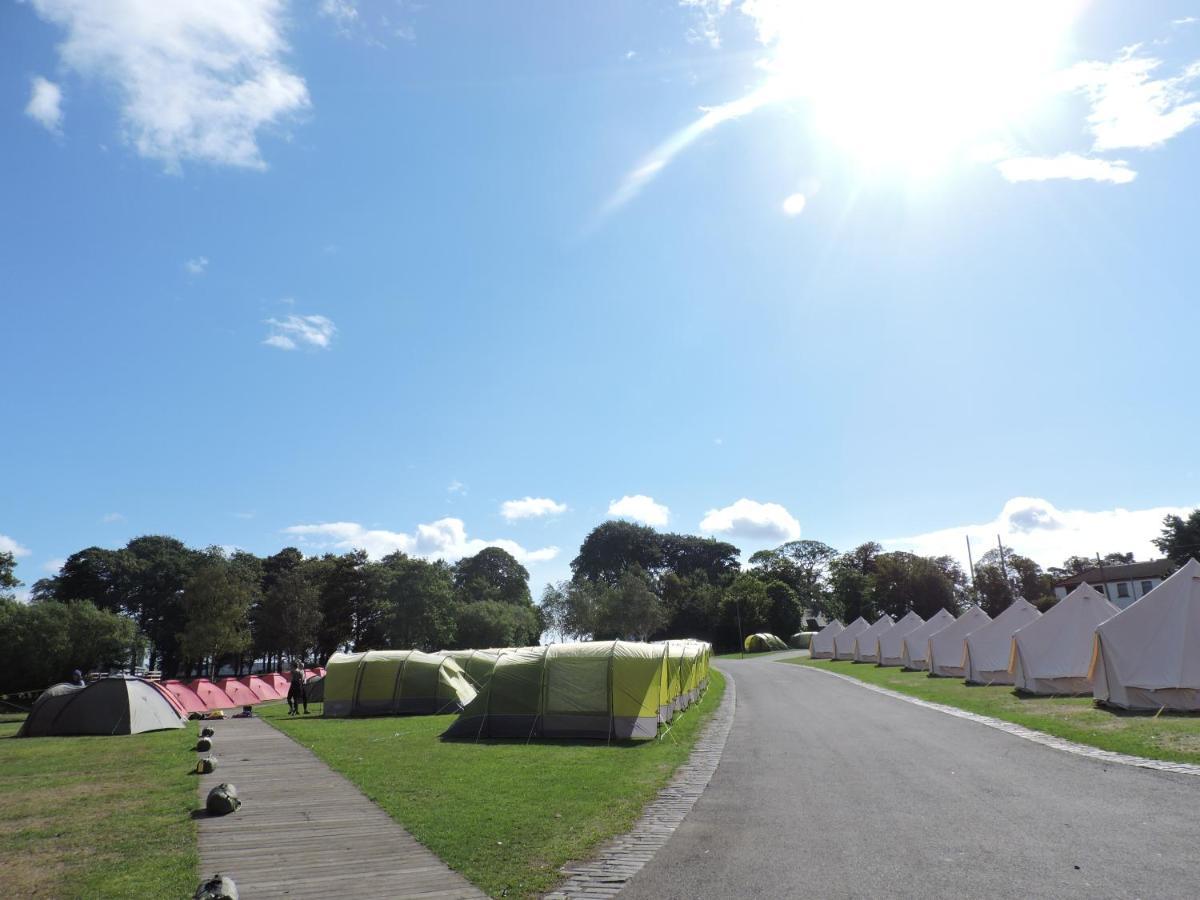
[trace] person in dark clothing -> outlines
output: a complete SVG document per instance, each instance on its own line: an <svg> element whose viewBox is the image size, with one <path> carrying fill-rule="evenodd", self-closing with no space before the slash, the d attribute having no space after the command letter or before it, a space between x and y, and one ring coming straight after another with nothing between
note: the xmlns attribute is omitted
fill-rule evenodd
<svg viewBox="0 0 1200 900"><path fill-rule="evenodd" d="M78 669L73 671L71 683L76 686L85 686L86 684L82 672Z"/></svg>
<svg viewBox="0 0 1200 900"><path fill-rule="evenodd" d="M300 706L303 705L304 714L308 714L307 703L307 694L305 684L305 674L298 663L293 663L290 686L288 695L289 715L300 715Z"/></svg>

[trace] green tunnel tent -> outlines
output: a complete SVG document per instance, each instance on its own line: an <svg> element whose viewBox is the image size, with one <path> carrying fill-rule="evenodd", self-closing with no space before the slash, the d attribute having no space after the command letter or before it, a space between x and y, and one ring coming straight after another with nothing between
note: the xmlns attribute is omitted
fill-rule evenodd
<svg viewBox="0 0 1200 900"><path fill-rule="evenodd" d="M651 644L619 641L564 644L500 651L491 677L444 736L448 738L577 738L647 740L656 737L659 723L677 711L677 697L696 695L707 678L708 651L706 643L686 641Z"/></svg>
<svg viewBox="0 0 1200 900"><path fill-rule="evenodd" d="M774 634L766 633L757 633L747 636L744 642L744 648L746 652L760 652L784 650L788 649L787 644Z"/></svg>
<svg viewBox="0 0 1200 900"><path fill-rule="evenodd" d="M55 685L40 696L17 734L26 737L65 735L123 735L184 727L187 715L167 691L148 681L129 677L109 677L81 686L66 684Z"/></svg>
<svg viewBox="0 0 1200 900"><path fill-rule="evenodd" d="M388 650L333 655L327 663L323 686L323 717L338 717L385 715L425 715L458 712L474 698L476 691L458 664L445 654L429 653L413 650L396 651Z"/></svg>
<svg viewBox="0 0 1200 900"><path fill-rule="evenodd" d="M504 650L496 649L482 649L478 650L463 650L441 651L448 657L454 660L464 672L474 688L478 691L490 679L497 659Z"/></svg>

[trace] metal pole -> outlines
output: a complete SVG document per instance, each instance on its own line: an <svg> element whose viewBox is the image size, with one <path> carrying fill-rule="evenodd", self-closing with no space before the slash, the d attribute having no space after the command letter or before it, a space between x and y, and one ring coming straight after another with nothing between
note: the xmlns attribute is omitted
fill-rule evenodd
<svg viewBox="0 0 1200 900"><path fill-rule="evenodd" d="M1102 587L1106 600L1111 601L1107 583L1104 574L1104 569L1102 560L1100 555L1097 550L1096 556L1099 569Z"/></svg>
<svg viewBox="0 0 1200 900"><path fill-rule="evenodd" d="M971 578L972 591L975 591L976 587L976 579L973 561L973 556L970 542L969 535L965 536L967 548Z"/></svg>
<svg viewBox="0 0 1200 900"><path fill-rule="evenodd" d="M1003 545L999 533L997 539L1000 556L1000 561L1004 580L1006 588L1006 592L1010 595L1010 601L1012 592L1006 565Z"/></svg>

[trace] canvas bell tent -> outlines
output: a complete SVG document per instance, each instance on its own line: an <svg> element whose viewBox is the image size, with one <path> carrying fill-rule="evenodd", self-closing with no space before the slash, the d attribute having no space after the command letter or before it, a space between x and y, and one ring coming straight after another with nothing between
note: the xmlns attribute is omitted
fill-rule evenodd
<svg viewBox="0 0 1200 900"><path fill-rule="evenodd" d="M904 616L878 635L875 661L881 666L900 666L903 661L903 641L904 637L918 627L924 624L924 620L914 611L910 610Z"/></svg>
<svg viewBox="0 0 1200 900"><path fill-rule="evenodd" d="M1016 631L1040 618L1041 614L1033 605L1018 597L1002 612L992 620L971 633L966 637L967 663L966 682L972 684L995 685L1013 684L1013 676L1010 670L1012 639Z"/></svg>
<svg viewBox="0 0 1200 900"><path fill-rule="evenodd" d="M1134 603L1097 627L1091 669L1094 681L1093 694L1096 699L1110 705L1130 709L1200 711L1200 563L1192 558L1177 571Z"/></svg>
<svg viewBox="0 0 1200 900"><path fill-rule="evenodd" d="M1093 691L1089 674L1096 627L1118 613L1119 609L1088 584L1082 584L1037 619L1022 627L1013 634L1010 661L1015 688L1026 693L1050 695L1089 694Z"/></svg>
<svg viewBox="0 0 1200 900"><path fill-rule="evenodd" d="M175 680L162 681L162 688L168 691L176 700L186 713L203 713L208 711L208 706L193 690L181 681Z"/></svg>
<svg viewBox="0 0 1200 900"><path fill-rule="evenodd" d="M447 655L413 650L395 651L388 650L334 655L327 662L324 684L323 717L389 715L425 715L458 712L474 698L476 691L458 664Z"/></svg>
<svg viewBox="0 0 1200 900"><path fill-rule="evenodd" d="M205 704L208 710L231 709L239 705L215 683L208 679L194 679L188 686Z"/></svg>
<svg viewBox="0 0 1200 900"><path fill-rule="evenodd" d="M853 648L853 660L861 662L877 662L878 637L896 624L890 615L884 614L869 627L858 634L855 638Z"/></svg>
<svg viewBox="0 0 1200 900"><path fill-rule="evenodd" d="M929 670L929 637L954 623L955 617L945 609L940 609L930 619L902 637L901 663L906 670Z"/></svg>
<svg viewBox="0 0 1200 900"><path fill-rule="evenodd" d="M490 680L445 733L447 738L580 738L648 740L657 736L658 724L696 699L707 683L711 648L705 642L674 641L657 644L610 641L564 644L500 651Z"/></svg>
<svg viewBox="0 0 1200 900"><path fill-rule="evenodd" d="M810 657L814 659L832 659L835 651L834 638L846 628L840 621L836 619L830 622L813 636L810 646Z"/></svg>
<svg viewBox="0 0 1200 900"><path fill-rule="evenodd" d="M962 678L966 676L966 650L965 639L971 633L992 620L978 605L973 605L952 623L929 637L928 661L931 674L942 677L953 677Z"/></svg>
<svg viewBox="0 0 1200 900"><path fill-rule="evenodd" d="M776 635L768 633L755 633L746 637L744 643L744 651L749 652L762 652L784 650L788 649L787 644Z"/></svg>
<svg viewBox="0 0 1200 900"><path fill-rule="evenodd" d="M27 737L62 735L122 735L185 727L186 714L166 690L142 679L123 677L101 678L84 687L66 684L57 685L46 691L38 698L18 734Z"/></svg>
<svg viewBox="0 0 1200 900"><path fill-rule="evenodd" d="M834 636L834 654L833 658L843 660L853 659L855 637L871 626L868 622L860 616L853 621L840 632Z"/></svg>

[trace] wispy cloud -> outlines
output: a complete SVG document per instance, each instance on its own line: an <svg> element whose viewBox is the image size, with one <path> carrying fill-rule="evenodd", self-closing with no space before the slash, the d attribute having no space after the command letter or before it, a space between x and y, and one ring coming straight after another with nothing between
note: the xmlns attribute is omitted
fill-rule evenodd
<svg viewBox="0 0 1200 900"><path fill-rule="evenodd" d="M967 565L965 538L970 536L976 557L994 547L998 534L1006 547L1031 558L1043 566L1057 566L1072 555L1087 556L1112 552L1132 552L1140 559L1162 556L1150 541L1161 534L1163 518L1168 515L1186 516L1193 507L1160 507L1136 510L1118 508L1106 510L1061 510L1043 498L1018 497L1009 500L995 519L985 523L954 526L908 537L885 540L882 544L890 549L905 549L925 555L950 555Z"/></svg>
<svg viewBox="0 0 1200 900"><path fill-rule="evenodd" d="M608 508L608 515L634 520L653 527L664 527L669 523L670 511L668 507L655 501L651 496L640 495L626 495L617 500L611 501Z"/></svg>
<svg viewBox="0 0 1200 900"><path fill-rule="evenodd" d="M124 135L141 156L162 162L169 171L177 171L184 160L259 169L266 168L258 143L259 132L269 127L278 127L310 105L306 83L284 62L288 49L283 33L287 17L287 0L208 0L192 3L133 0L31 0L40 17L65 29L67 37L57 46L63 64L69 69L113 86L120 101Z"/></svg>
<svg viewBox="0 0 1200 900"><path fill-rule="evenodd" d="M452 495L466 496L469 487L464 483L457 479L452 479L447 488L447 492Z"/></svg>
<svg viewBox="0 0 1200 900"><path fill-rule="evenodd" d="M184 265L184 268L190 275L197 276L204 274L210 261L204 256L200 256L187 260Z"/></svg>
<svg viewBox="0 0 1200 900"><path fill-rule="evenodd" d="M318 9L320 17L331 19L339 29L345 31L358 22L360 17L358 8L353 0L322 0Z"/></svg>
<svg viewBox="0 0 1200 900"><path fill-rule="evenodd" d="M302 346L318 349L328 349L336 332L336 328L333 322L325 316L317 315L289 315L283 318L271 318L265 321L270 327L270 332L262 344L284 350L295 350Z"/></svg>
<svg viewBox="0 0 1200 900"><path fill-rule="evenodd" d="M720 47L721 41L719 26L720 20L732 5L732 0L679 0L679 6L692 10L696 15L695 24L687 31L687 39L694 43L705 43L714 49Z"/></svg>
<svg viewBox="0 0 1200 900"><path fill-rule="evenodd" d="M801 532L800 523L780 504L769 502L763 503L745 498L741 498L727 507L709 510L700 523L699 528L702 533L718 534L764 541L783 542L799 539Z"/></svg>
<svg viewBox="0 0 1200 900"><path fill-rule="evenodd" d="M536 498L528 496L522 499L504 501L501 506L501 515L508 521L557 515L564 513L567 509L566 504L557 502L549 498Z"/></svg>
<svg viewBox="0 0 1200 900"><path fill-rule="evenodd" d="M127 518L122 514L118 512L111 512L102 516L101 521L105 524L123 523Z"/></svg>
<svg viewBox="0 0 1200 900"><path fill-rule="evenodd" d="M428 524L419 524L412 533L367 528L355 522L336 522L296 525L284 529L284 533L297 537L303 543L322 549L363 549L374 559L395 551L426 558L452 561L475 554L487 547L501 547L523 563L543 562L555 558L559 551L554 545L530 551L518 543L507 539L487 540L468 537L463 520L447 517Z"/></svg>
<svg viewBox="0 0 1200 900"><path fill-rule="evenodd" d="M51 575L57 575L66 561L64 558L53 558L43 563L41 568L44 573Z"/></svg>
<svg viewBox="0 0 1200 900"><path fill-rule="evenodd" d="M30 555L32 551L20 544L14 539L4 534L0 534L0 552L11 553L14 557L19 558Z"/></svg>
<svg viewBox="0 0 1200 900"><path fill-rule="evenodd" d="M40 76L36 76L32 79L30 97L24 113L53 134L60 134L63 118L63 113L61 108L62 92L58 85Z"/></svg>
<svg viewBox="0 0 1200 900"><path fill-rule="evenodd" d="M1053 157L1018 157L1000 161L996 164L1003 177L1011 182L1040 181L1056 179L1087 180L1117 184L1125 184L1133 181L1137 174L1124 160L1108 160L1084 156L1074 153L1063 153Z"/></svg>

